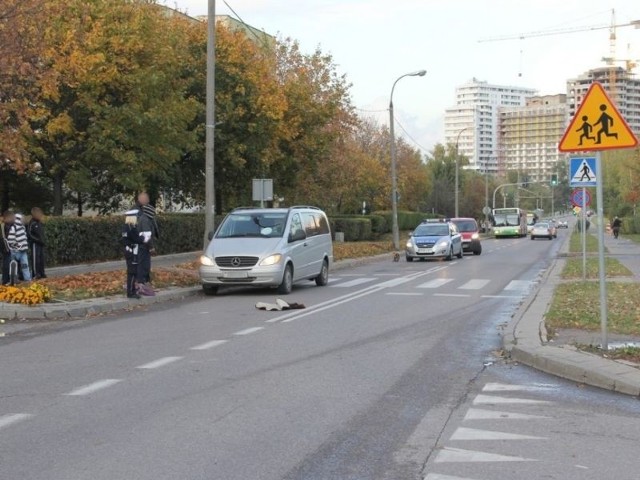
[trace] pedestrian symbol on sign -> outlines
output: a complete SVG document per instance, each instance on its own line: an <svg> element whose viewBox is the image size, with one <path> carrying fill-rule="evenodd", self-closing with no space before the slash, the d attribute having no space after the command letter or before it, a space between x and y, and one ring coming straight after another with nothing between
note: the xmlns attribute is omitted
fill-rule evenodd
<svg viewBox="0 0 640 480"><path fill-rule="evenodd" d="M582 157L578 158L571 158L570 165L570 185L576 187L584 187L595 186L597 182L597 176L595 166L595 158L591 157Z"/></svg>

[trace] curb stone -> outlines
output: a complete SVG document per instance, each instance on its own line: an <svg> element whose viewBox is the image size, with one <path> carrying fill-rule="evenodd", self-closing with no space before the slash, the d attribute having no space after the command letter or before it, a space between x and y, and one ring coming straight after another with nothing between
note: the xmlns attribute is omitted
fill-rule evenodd
<svg viewBox="0 0 640 480"><path fill-rule="evenodd" d="M640 396L640 369L631 366L605 359L596 355L570 348L552 346L548 344L544 319L552 300L555 289L560 280L560 273L566 262L561 256L563 251L568 248L568 235L558 257L544 275L543 280L536 289L522 305L505 330L502 343L512 359L547 373L573 381L634 396Z"/></svg>

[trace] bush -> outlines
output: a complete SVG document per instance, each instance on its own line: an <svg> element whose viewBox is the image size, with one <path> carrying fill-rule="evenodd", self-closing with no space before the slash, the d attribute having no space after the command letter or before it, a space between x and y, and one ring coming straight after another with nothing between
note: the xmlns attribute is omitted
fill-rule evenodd
<svg viewBox="0 0 640 480"><path fill-rule="evenodd" d="M425 213L404 211L398 211L398 222L399 230L412 230L425 219L430 218L438 218L438 216L429 213ZM387 223L390 232L393 223L392 212L388 211L380 211L378 212L374 212L373 215L384 217Z"/></svg>
<svg viewBox="0 0 640 480"><path fill-rule="evenodd" d="M622 227L621 229L623 234L640 234L640 217L626 217L621 219L622 221ZM614 221L611 219L611 223Z"/></svg>
<svg viewBox="0 0 640 480"><path fill-rule="evenodd" d="M349 217L346 216L342 217L330 217L329 220L331 225L332 235L335 237L335 232L343 232L345 237L345 241L359 241L370 240L372 237L372 223L370 219L360 216L355 216Z"/></svg>
<svg viewBox="0 0 640 480"><path fill-rule="evenodd" d="M377 215L373 214L375 215L370 215L366 217L371 221L372 232L377 236L379 236L391 232L391 224L387 222L387 219L381 215Z"/></svg>
<svg viewBox="0 0 640 480"><path fill-rule="evenodd" d="M51 266L123 259L123 250L119 240L123 221L123 215L112 216L84 217L52 217L46 220L47 250L47 265ZM178 253L201 250L204 236L204 214L163 214L156 216L160 232L160 239L155 242L158 254ZM221 221L223 217L217 217L216 224Z"/></svg>

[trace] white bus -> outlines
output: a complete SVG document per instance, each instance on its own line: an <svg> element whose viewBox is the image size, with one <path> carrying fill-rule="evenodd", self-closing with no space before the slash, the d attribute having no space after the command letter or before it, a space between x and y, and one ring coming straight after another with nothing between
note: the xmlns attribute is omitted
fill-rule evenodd
<svg viewBox="0 0 640 480"><path fill-rule="evenodd" d="M493 216L492 220L494 236L497 238L502 237L527 237L527 212L519 208L497 208L493 210Z"/></svg>

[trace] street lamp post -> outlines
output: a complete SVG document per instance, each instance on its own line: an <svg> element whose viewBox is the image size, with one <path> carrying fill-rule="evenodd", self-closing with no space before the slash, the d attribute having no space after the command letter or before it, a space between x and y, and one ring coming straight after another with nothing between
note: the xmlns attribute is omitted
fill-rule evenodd
<svg viewBox="0 0 640 480"><path fill-rule="evenodd" d="M461 130L457 133L455 148L456 148L455 171L455 190L454 194L455 202L455 217L458 218L459 216L459 140L462 133L472 127L466 127Z"/></svg>
<svg viewBox="0 0 640 480"><path fill-rule="evenodd" d="M423 76L426 74L426 70L421 70L405 74L396 79L392 86L389 105L390 123L390 143L391 165L392 187L392 228L394 249L399 251L400 245L398 219L398 209L396 163L394 119L393 94L397 83L403 78L409 76Z"/></svg>
<svg viewBox="0 0 640 480"><path fill-rule="evenodd" d="M205 218L204 249L207 246L209 233L213 231L215 227L215 207L214 174L214 152L215 118L215 25L216 20L215 15L215 0L208 0L208 15L207 19L208 23L207 50L206 85L206 129L205 152Z"/></svg>

